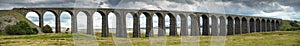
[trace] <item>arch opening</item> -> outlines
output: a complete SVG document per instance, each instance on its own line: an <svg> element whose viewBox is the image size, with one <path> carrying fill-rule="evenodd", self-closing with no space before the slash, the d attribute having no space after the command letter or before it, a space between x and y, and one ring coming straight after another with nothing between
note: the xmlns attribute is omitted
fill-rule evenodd
<svg viewBox="0 0 300 46"><path fill-rule="evenodd" d="M134 21L134 19L133 15L135 15L131 13L127 13L126 16L126 26L127 30L126 28L127 32L125 33L129 34L133 34L133 30L134 26L133 28L134 24L133 25Z"/></svg>
<svg viewBox="0 0 300 46"><path fill-rule="evenodd" d="M234 35L234 31L235 33L234 28L234 22L233 18L229 16L228 18L227 16L227 35Z"/></svg>
<svg viewBox="0 0 300 46"><path fill-rule="evenodd" d="M180 15L176 15L176 26L177 24L176 28L177 32L176 30L177 34L181 34L180 29L181 31L181 19Z"/></svg>
<svg viewBox="0 0 300 46"><path fill-rule="evenodd" d="M159 26L153 30L153 32L157 32L157 35L160 36L165 36L166 34L165 20L165 16L161 13L155 13L153 16L153 18L157 17L158 18L157 21L159 23L153 25L156 25ZM155 21L157 19L152 20ZM157 24L158 24L159 25L157 25Z"/></svg>
<svg viewBox="0 0 300 46"><path fill-rule="evenodd" d="M235 19L234 22L235 20L234 26L235 24L235 34L241 34L242 30L241 32L241 24L240 20L241 22L240 18L237 17L233 19Z"/></svg>
<svg viewBox="0 0 300 46"><path fill-rule="evenodd" d="M176 36L177 34L177 27L176 29L177 25L176 26L177 22L176 24L176 18L173 14L169 13L167 15L166 13L165 20L166 24L165 22L166 29L164 30L168 31L170 36Z"/></svg>
<svg viewBox="0 0 300 46"><path fill-rule="evenodd" d="M266 23L265 19L262 19L261 24L261 31L266 32Z"/></svg>
<svg viewBox="0 0 300 46"><path fill-rule="evenodd" d="M140 22L141 25L140 26L141 30L140 28L141 32L145 32L146 33L142 33L145 34L145 37L149 37L154 35L153 31L154 32L155 32L153 28L154 24L153 26L153 18L154 17L150 16L150 13L144 12L140 13L139 19L140 17L141 19L140 20L141 24Z"/></svg>
<svg viewBox="0 0 300 46"><path fill-rule="evenodd" d="M276 25L273 19L271 22L271 31L275 31Z"/></svg>
<svg viewBox="0 0 300 46"><path fill-rule="evenodd" d="M40 25L41 20L39 19L42 18L42 16L41 18L37 12L29 12L24 16L36 25L40 27L44 26L42 25Z"/></svg>
<svg viewBox="0 0 300 46"><path fill-rule="evenodd" d="M255 32L256 29L255 26L256 28L255 21L252 17L250 20L250 33L253 32Z"/></svg>
<svg viewBox="0 0 300 46"><path fill-rule="evenodd" d="M206 15L201 15L203 23L202 24L203 26L202 35L210 35L210 18Z"/></svg>
<svg viewBox="0 0 300 46"><path fill-rule="evenodd" d="M57 29L56 23L60 23L58 22L56 22L57 17L56 19L57 14L56 14L52 11L46 11L43 16L43 23L44 23L43 27L47 25L49 25L52 29L53 32L61 32L59 30L61 29Z"/></svg>
<svg viewBox="0 0 300 46"><path fill-rule="evenodd" d="M71 13L67 12L68 11L63 11L60 16L61 28L62 32L66 32L67 33L71 31L71 15L72 17Z"/></svg>
<svg viewBox="0 0 300 46"><path fill-rule="evenodd" d="M244 16L242 19L242 34L248 33L249 32L248 29L248 22L246 21L248 21Z"/></svg>
<svg viewBox="0 0 300 46"><path fill-rule="evenodd" d="M271 23L269 19L267 19L266 26L267 30L266 28L267 33L269 31L271 31Z"/></svg>
<svg viewBox="0 0 300 46"><path fill-rule="evenodd" d="M256 19L256 32L261 32L261 23L259 19Z"/></svg>
<svg viewBox="0 0 300 46"><path fill-rule="evenodd" d="M78 27L77 25L78 29L77 28L78 32L78 33L82 33L83 34L87 33L87 13L80 11L77 15L77 23Z"/></svg>
<svg viewBox="0 0 300 46"><path fill-rule="evenodd" d="M102 14L98 12L95 12L93 15L93 30L96 32L102 32Z"/></svg>

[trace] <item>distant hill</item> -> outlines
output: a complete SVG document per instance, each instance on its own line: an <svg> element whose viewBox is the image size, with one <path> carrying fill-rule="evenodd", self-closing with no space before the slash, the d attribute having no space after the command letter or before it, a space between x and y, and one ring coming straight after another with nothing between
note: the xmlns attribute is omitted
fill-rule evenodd
<svg viewBox="0 0 300 46"><path fill-rule="evenodd" d="M282 26L283 26L281 30L286 31L300 30L300 22L298 21L284 20L282 22Z"/></svg>
<svg viewBox="0 0 300 46"><path fill-rule="evenodd" d="M32 28L37 28L39 31L39 33L43 33L41 32L41 28L38 28L40 27L36 25L32 22L26 18L26 17L19 13L15 11L9 10L0 10L0 31L5 31L6 26L9 25L14 25L21 20L23 20L27 21Z"/></svg>

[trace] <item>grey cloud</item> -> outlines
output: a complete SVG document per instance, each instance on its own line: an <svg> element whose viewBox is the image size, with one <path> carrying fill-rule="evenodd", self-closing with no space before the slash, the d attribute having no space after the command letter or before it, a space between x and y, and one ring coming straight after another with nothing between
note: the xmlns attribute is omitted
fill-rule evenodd
<svg viewBox="0 0 300 46"><path fill-rule="evenodd" d="M195 0L167 0L169 1L178 3L187 4L194 4L195 2Z"/></svg>
<svg viewBox="0 0 300 46"><path fill-rule="evenodd" d="M277 5L273 6L268 4L274 3L278 3L285 6L288 6L296 8L300 8L300 0L224 0L222 1L226 2L241 3L246 6L253 8L262 10L266 12L269 12L282 11L282 9L278 9L279 6L275 6ZM299 11L300 9L295 9L295 11Z"/></svg>

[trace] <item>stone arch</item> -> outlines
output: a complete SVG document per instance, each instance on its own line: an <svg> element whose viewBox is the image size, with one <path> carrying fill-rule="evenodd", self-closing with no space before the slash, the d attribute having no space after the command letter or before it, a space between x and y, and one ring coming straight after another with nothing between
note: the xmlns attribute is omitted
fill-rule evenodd
<svg viewBox="0 0 300 46"><path fill-rule="evenodd" d="M55 11L51 10L47 10L43 13L45 14L47 11L53 13L55 17L58 16L59 16Z"/></svg>
<svg viewBox="0 0 300 46"><path fill-rule="evenodd" d="M276 20L276 29L274 30L279 30L280 28L280 21L278 20Z"/></svg>
<svg viewBox="0 0 300 46"><path fill-rule="evenodd" d="M87 15L85 16L90 16L92 15L87 12L89 11L85 11L83 10L78 12L83 12L83 13Z"/></svg>
<svg viewBox="0 0 300 46"><path fill-rule="evenodd" d="M66 12L72 16L74 16L74 13L72 11L68 10L64 10L61 12Z"/></svg>
<svg viewBox="0 0 300 46"><path fill-rule="evenodd" d="M242 34L247 33L248 33L248 21L244 16L242 19Z"/></svg>
<svg viewBox="0 0 300 46"><path fill-rule="evenodd" d="M30 18L27 18L27 17L30 12L34 13L38 16L37 20L38 19L39 24L38 24L41 29L43 26L43 17L40 13L36 11L30 10L29 12L25 13L25 15L24 16L28 19L30 20ZM33 21L35 21L34 19Z"/></svg>
<svg viewBox="0 0 300 46"><path fill-rule="evenodd" d="M103 11L95 11L100 14L101 14L102 18L102 23L101 27L102 25L101 33L101 37L108 37L109 36L109 32L108 19L108 14L110 13L106 13Z"/></svg>
<svg viewBox="0 0 300 46"><path fill-rule="evenodd" d="M100 11L95 11L100 14L102 15L100 16L106 16L108 15L104 13L106 12Z"/></svg>
<svg viewBox="0 0 300 46"><path fill-rule="evenodd" d="M264 19L262 19L261 24L261 31L266 32L266 20Z"/></svg>
<svg viewBox="0 0 300 46"><path fill-rule="evenodd" d="M203 24L202 22L203 26L202 36L203 35L210 35L210 31L209 18L207 15L201 15L202 19Z"/></svg>
<svg viewBox="0 0 300 46"><path fill-rule="evenodd" d="M274 20L272 18L271 23L271 31L275 31L276 25Z"/></svg>
<svg viewBox="0 0 300 46"><path fill-rule="evenodd" d="M43 15L40 15L44 13L43 12L39 12L34 10L30 10L26 13L31 12L33 12L37 14L39 17ZM26 16L26 15L27 14L23 15Z"/></svg>
<svg viewBox="0 0 300 46"><path fill-rule="evenodd" d="M251 18L249 22L250 24L250 32L255 32L256 28L254 27L256 27L255 23L256 25L254 18Z"/></svg>
<svg viewBox="0 0 300 46"><path fill-rule="evenodd" d="M261 22L259 18L257 18L255 22L256 22L256 32L261 32Z"/></svg>
<svg viewBox="0 0 300 46"><path fill-rule="evenodd" d="M211 21L212 19L211 24L212 22L211 29L211 35L214 36L218 36L219 32L218 25L218 17L214 15L211 15Z"/></svg>
<svg viewBox="0 0 300 46"><path fill-rule="evenodd" d="M87 27L88 23L88 18L87 20L88 16L88 13L82 12L84 11L79 11L75 16L77 17L75 18L79 20L75 20L77 21L76 25L78 25L76 30L79 30L77 31L73 31L77 33L78 32L85 33L89 32L87 31L89 30L85 30L88 29L88 25ZM82 29L85 28L86 28L86 29ZM80 18L81 18L81 19L80 20ZM84 31L85 31L86 32L84 32Z"/></svg>
<svg viewBox="0 0 300 46"><path fill-rule="evenodd" d="M72 12L67 10L63 10L60 15L59 15L60 17L59 18L60 18L60 22L62 22L63 25L66 25L67 24L67 25L73 25L71 23L66 23L66 22L68 22L68 21L72 21L72 16L74 16ZM71 28L72 29L72 28L75 28L71 26L71 27L64 27L62 31L64 31L64 32L69 32ZM68 19L70 19L68 20ZM65 22L63 23L63 22ZM65 24L64 24L65 23Z"/></svg>
<svg viewBox="0 0 300 46"><path fill-rule="evenodd" d="M188 36L188 30L187 17L183 14L179 14L181 23L181 25L180 29L181 27L180 31L180 35L183 36Z"/></svg>
<svg viewBox="0 0 300 46"><path fill-rule="evenodd" d="M234 21L232 17L230 16L228 16L227 19L228 24L227 25L227 34L230 35L234 35L234 31L235 33L234 28Z"/></svg>
<svg viewBox="0 0 300 46"><path fill-rule="evenodd" d="M117 38L118 37L122 37L126 38L127 36L126 26L126 22L125 18L126 20L125 14L117 11L109 11L109 13L113 13L114 14L116 18L115 19L117 20L113 20L117 22L115 22L116 24L115 23L116 28L116 34L115 32ZM121 15L122 15L122 16L121 17Z"/></svg>
<svg viewBox="0 0 300 46"><path fill-rule="evenodd" d="M271 27L270 22L271 24L270 19L267 19L266 26L267 24L266 28L268 28L266 30L267 32L271 30Z"/></svg>
<svg viewBox="0 0 300 46"><path fill-rule="evenodd" d="M235 23L235 34L241 34L242 33L241 26L241 19L239 17L235 17L234 19Z"/></svg>
<svg viewBox="0 0 300 46"><path fill-rule="evenodd" d="M125 12L125 14L123 14L124 16L123 16L126 20L124 21L126 23L126 26L124 26L127 29L125 31L131 31L130 34L135 34L133 33L133 29L132 28L134 28L134 16L135 16L135 13L134 12ZM139 27L139 26L136 26L136 27ZM137 32L135 31L135 33ZM138 38L139 36L137 36ZM139 31L138 31L139 32ZM127 33L127 32L126 33ZM137 34L138 35L138 34ZM133 35L132 35L133 36Z"/></svg>
<svg viewBox="0 0 300 46"><path fill-rule="evenodd" d="M169 35L172 36L176 36L177 34L177 24L176 26L177 22L176 24L176 19L175 15L171 13L167 13L168 17L169 15L170 21L169 19L170 23L169 21L170 25L169 24L170 28Z"/></svg>
<svg viewBox="0 0 300 46"><path fill-rule="evenodd" d="M43 16L43 20L44 20L42 23L46 23L44 22L47 21L49 19L49 15L48 17L44 15L46 15L46 13L54 14L53 15L54 18L52 19L56 20L53 22L55 22L54 26L55 24L54 28L55 26L55 33L60 33L61 32L60 25L60 15L58 15L55 11L51 10L46 10L46 11L42 13L44 14L40 16ZM44 26L46 24L42 25ZM47 20L45 20L46 18ZM50 25L51 27L51 24Z"/></svg>
<svg viewBox="0 0 300 46"><path fill-rule="evenodd" d="M140 28L140 16L136 14L138 13L131 12L128 13L131 14L133 18L133 37L140 37L141 35L141 34L140 31L141 33Z"/></svg>
<svg viewBox="0 0 300 46"><path fill-rule="evenodd" d="M143 12L139 13L140 15L143 14L146 16L146 35L144 36L149 37L154 35L153 28L153 21L152 23L153 19L153 16L152 18L151 13L147 12Z"/></svg>
<svg viewBox="0 0 300 46"><path fill-rule="evenodd" d="M200 33L198 26L199 28L198 23L197 17L198 18L195 14L190 14L189 16L191 19L191 28L190 35L193 36L199 36L200 34Z"/></svg>
<svg viewBox="0 0 300 46"><path fill-rule="evenodd" d="M157 15L158 19L158 36L165 36L166 34L166 30L165 32L166 27L165 26L165 15L162 14L164 13L160 13L158 12L153 14Z"/></svg>
<svg viewBox="0 0 300 46"><path fill-rule="evenodd" d="M228 24L228 22L224 16L220 16L219 19L220 22L218 23L220 24L219 27L220 27L219 32L219 36L226 36L228 31L227 29L226 31L226 21Z"/></svg>

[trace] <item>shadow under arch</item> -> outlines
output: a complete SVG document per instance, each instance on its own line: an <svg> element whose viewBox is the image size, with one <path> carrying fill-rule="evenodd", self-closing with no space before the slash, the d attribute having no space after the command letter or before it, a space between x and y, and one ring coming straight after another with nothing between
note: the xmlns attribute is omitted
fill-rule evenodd
<svg viewBox="0 0 300 46"><path fill-rule="evenodd" d="M227 35L234 35L235 34L234 27L234 21L232 17L230 16L228 16L227 19Z"/></svg>
<svg viewBox="0 0 300 46"><path fill-rule="evenodd" d="M235 23L234 26L235 24L235 34L241 34L242 30L241 29L241 21L239 17L235 17L234 19Z"/></svg>
<svg viewBox="0 0 300 46"><path fill-rule="evenodd" d="M279 24L281 24L279 20L276 20L276 29L274 30L278 30L282 27L280 27L281 25Z"/></svg>
<svg viewBox="0 0 300 46"><path fill-rule="evenodd" d="M145 37L150 37L154 35L153 28L153 18L149 12L143 12L139 13L140 15L144 14L146 17L146 33Z"/></svg>
<svg viewBox="0 0 300 46"><path fill-rule="evenodd" d="M271 31L275 31L276 25L274 20L271 20Z"/></svg>
<svg viewBox="0 0 300 46"><path fill-rule="evenodd" d="M255 32L256 28L254 27L256 27L254 18L251 18L249 22L250 26L250 33Z"/></svg>
<svg viewBox="0 0 300 46"><path fill-rule="evenodd" d="M261 31L263 32L266 32L266 20L264 19L262 19L261 24L261 29L262 27Z"/></svg>
<svg viewBox="0 0 300 46"><path fill-rule="evenodd" d="M256 25L256 31L254 32L261 32L261 23L260 19L257 18L255 21Z"/></svg>
<svg viewBox="0 0 300 46"><path fill-rule="evenodd" d="M169 29L170 27L169 34L171 36L177 36L178 35L177 32L178 34L177 29L177 24L176 26L177 22L176 24L176 19L175 15L171 13L167 13L167 14L168 15L170 19L169 22L170 20L169 24L170 22Z"/></svg>
<svg viewBox="0 0 300 46"><path fill-rule="evenodd" d="M266 26L267 29L266 30L268 33L271 29L271 24L270 19L267 19Z"/></svg>
<svg viewBox="0 0 300 46"><path fill-rule="evenodd" d="M248 29L248 21L244 16L242 19L242 34L248 33L249 32Z"/></svg>
<svg viewBox="0 0 300 46"><path fill-rule="evenodd" d="M202 22L203 28L202 35L210 35L210 27L209 20L210 22L208 15L201 15L202 19L203 24Z"/></svg>
<svg viewBox="0 0 300 46"><path fill-rule="evenodd" d="M158 20L158 29L157 33L158 31L158 36L165 36L166 35L166 31L165 28L166 30L165 23L165 16L161 13L155 13L156 16L157 14Z"/></svg>

